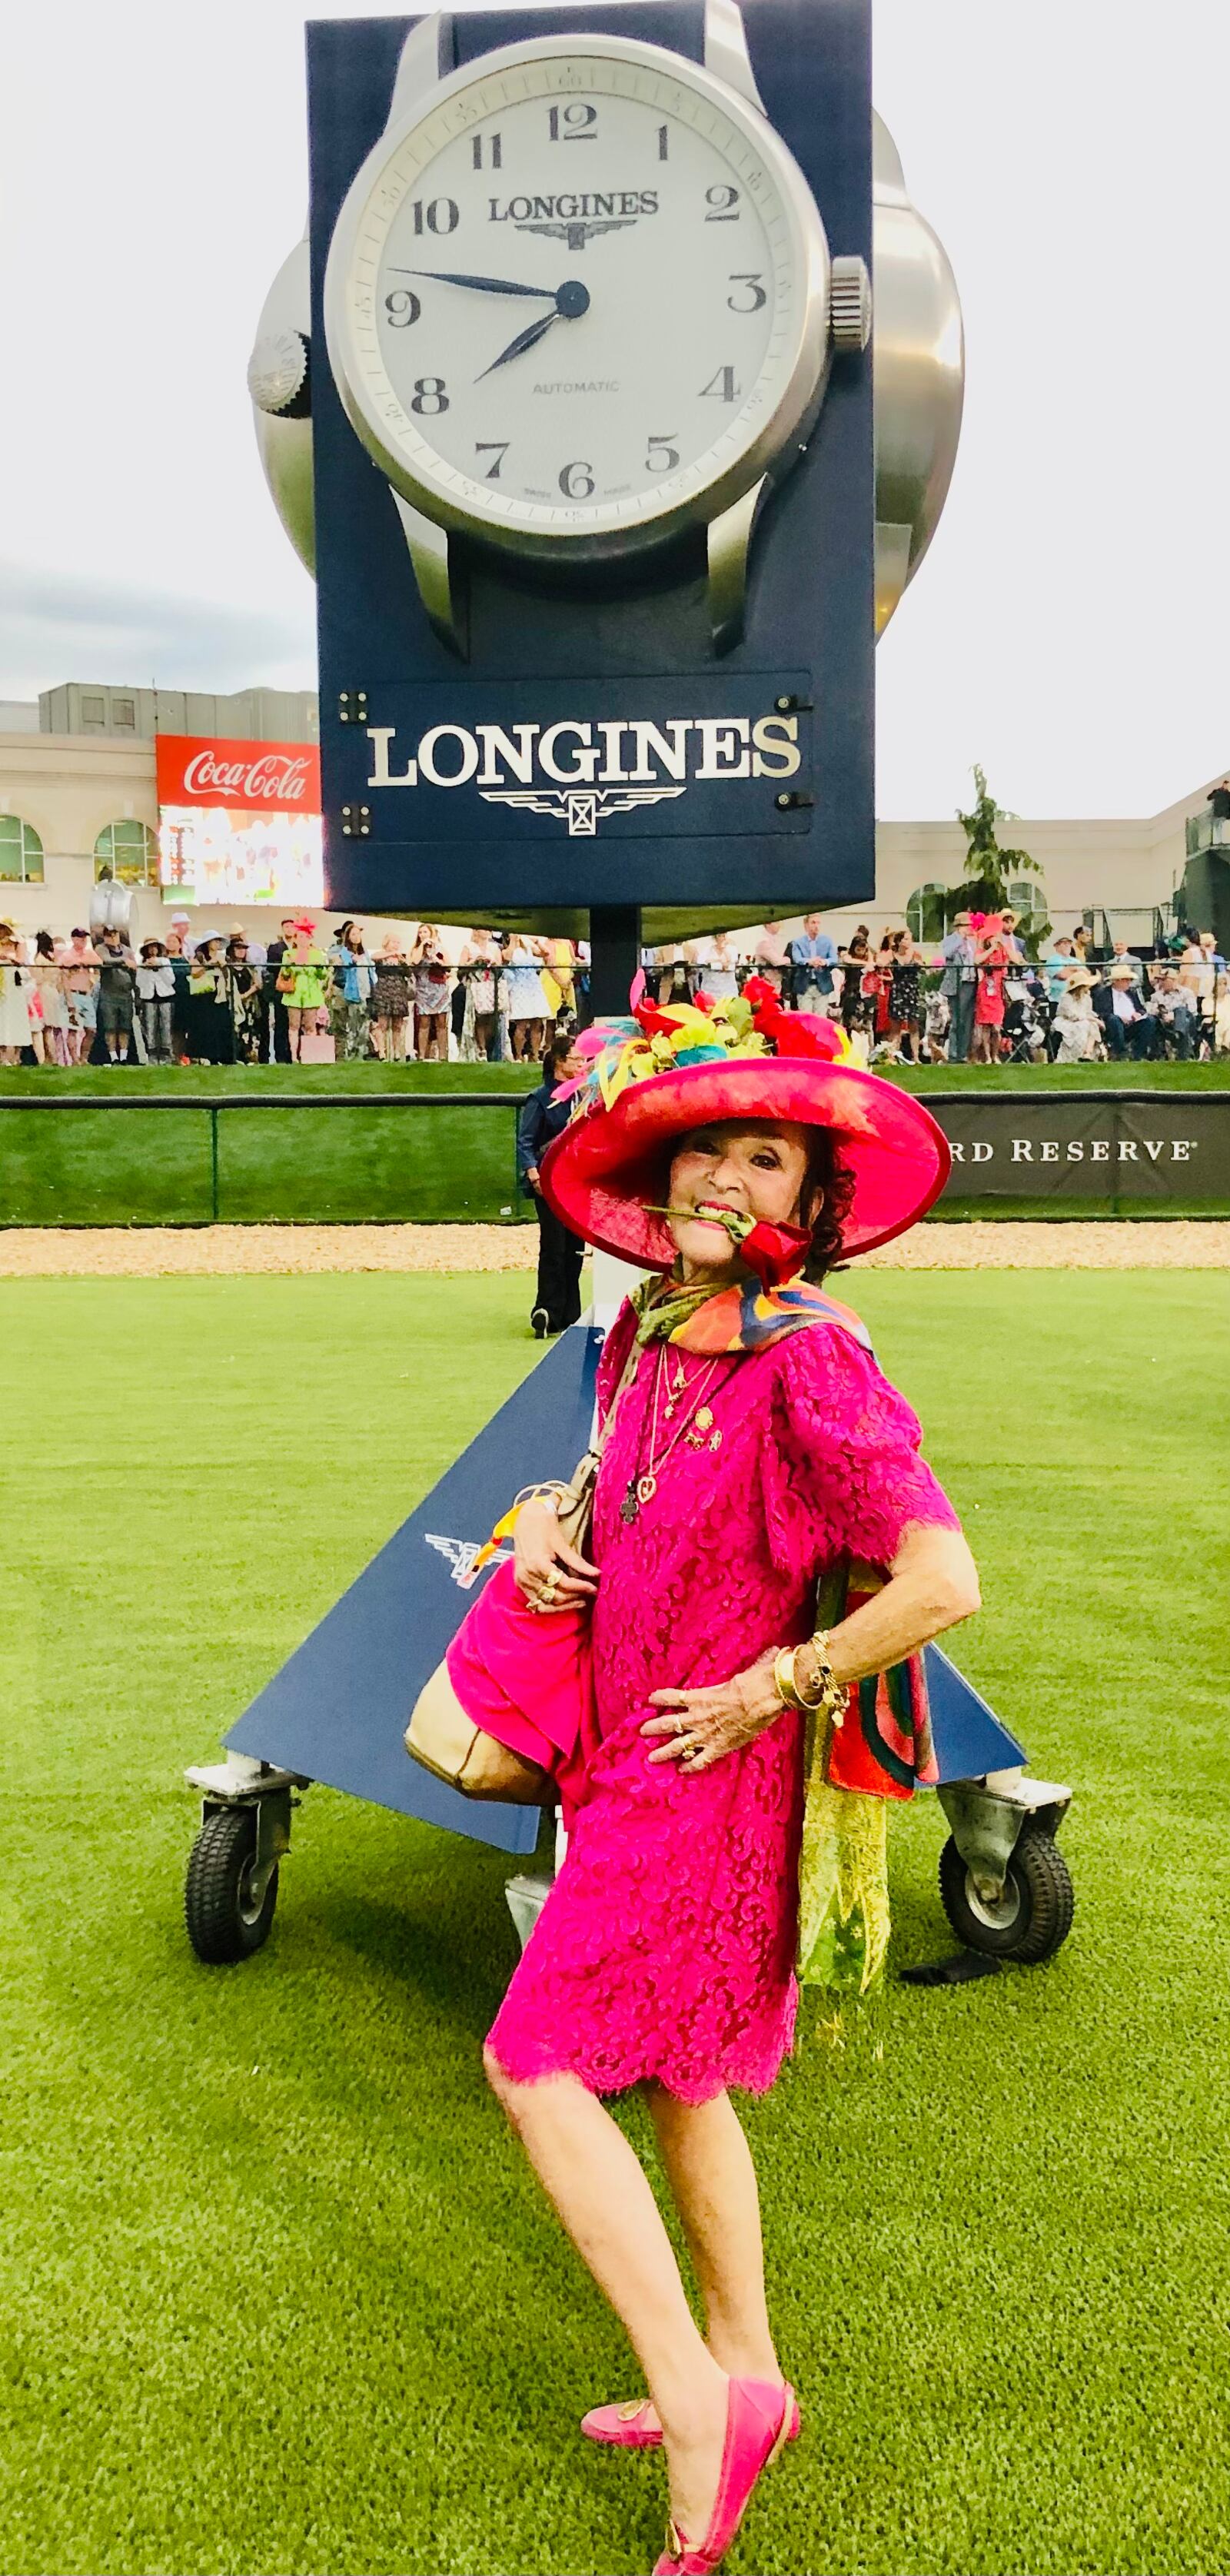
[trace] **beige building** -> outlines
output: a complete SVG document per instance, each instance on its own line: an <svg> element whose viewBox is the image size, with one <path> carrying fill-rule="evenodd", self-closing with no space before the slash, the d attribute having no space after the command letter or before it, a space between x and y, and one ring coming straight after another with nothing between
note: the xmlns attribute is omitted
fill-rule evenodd
<svg viewBox="0 0 1230 2576"><path fill-rule="evenodd" d="M273 934L277 907L212 908L187 905L158 882L154 731L276 741L316 739L315 695L253 689L228 696L68 685L44 693L36 703L0 702L0 911L27 937L43 926L58 935L87 922L91 889L104 866L133 885L139 936L160 932L176 909L188 910L194 937L241 923L256 940ZM1070 931L1085 915L1108 915L1115 935L1142 941L1153 937L1155 913L1167 914L1185 869L1187 818L1206 815L1209 787L1204 783L1158 816L1100 820L1013 820L1001 836L1028 851L1032 864L1014 898L1020 910L1045 910L1056 932ZM931 937L942 895L961 878L966 844L954 821L885 822L877 828L877 892L866 905L825 914L826 928L843 938L865 919L873 933L909 920L916 933Z"/></svg>

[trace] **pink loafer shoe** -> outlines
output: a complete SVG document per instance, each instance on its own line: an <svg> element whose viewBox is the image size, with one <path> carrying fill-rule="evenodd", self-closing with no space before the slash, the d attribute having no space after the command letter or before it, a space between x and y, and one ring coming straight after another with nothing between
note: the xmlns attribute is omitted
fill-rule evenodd
<svg viewBox="0 0 1230 2576"><path fill-rule="evenodd" d="M639 2400L593 2407L581 2420L581 2431L588 2439L600 2445L636 2449L661 2447L662 2439L660 2428L655 2424L645 2424L644 2419L651 2402L647 2396ZM796 2441L801 2433L801 2417L797 2399L792 2390L787 2440Z"/></svg>
<svg viewBox="0 0 1230 2576"><path fill-rule="evenodd" d="M666 2548L656 2563L652 2576L712 2576L733 2542L762 2472L778 2458L790 2436L794 2397L792 2388L749 2378L729 2380L726 2435L717 2494L708 2529L702 2542L691 2544L673 2523L669 2524Z"/></svg>

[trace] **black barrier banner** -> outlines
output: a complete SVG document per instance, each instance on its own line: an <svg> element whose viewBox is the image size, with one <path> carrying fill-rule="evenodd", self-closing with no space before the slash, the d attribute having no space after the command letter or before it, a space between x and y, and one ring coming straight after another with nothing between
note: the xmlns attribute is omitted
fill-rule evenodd
<svg viewBox="0 0 1230 2576"><path fill-rule="evenodd" d="M954 1166L944 1198L1107 1199L1140 1207L1195 1200L1230 1202L1230 1095L1039 1093L928 1096L926 1103L949 1139Z"/></svg>

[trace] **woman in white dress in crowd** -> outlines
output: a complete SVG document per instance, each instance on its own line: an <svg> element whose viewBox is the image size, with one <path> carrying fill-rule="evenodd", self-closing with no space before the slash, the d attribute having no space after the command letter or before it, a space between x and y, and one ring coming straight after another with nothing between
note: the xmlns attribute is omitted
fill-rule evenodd
<svg viewBox="0 0 1230 2576"><path fill-rule="evenodd" d="M541 1061L549 1015L548 1002L539 968L544 955L544 943L514 933L504 951L505 992L511 1049L514 1060Z"/></svg>
<svg viewBox="0 0 1230 2576"><path fill-rule="evenodd" d="M1102 1053L1101 1029L1091 1001L1092 979L1083 967L1069 974L1055 1009L1053 1023L1060 1040L1055 1057L1057 1063L1071 1063L1098 1060Z"/></svg>
<svg viewBox="0 0 1230 2576"><path fill-rule="evenodd" d="M0 1065L16 1066L20 1063L21 1051L33 1044L31 1010L33 987L31 969L25 961L24 947L9 923L0 921Z"/></svg>

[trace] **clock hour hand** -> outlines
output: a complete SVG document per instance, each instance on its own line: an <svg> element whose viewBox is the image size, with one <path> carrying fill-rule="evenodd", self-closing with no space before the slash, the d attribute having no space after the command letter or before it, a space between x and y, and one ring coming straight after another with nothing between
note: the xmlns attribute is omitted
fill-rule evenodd
<svg viewBox="0 0 1230 2576"><path fill-rule="evenodd" d="M476 382L534 346L560 317L558 309L554 309L547 314L538 318L515 337L488 367L480 372Z"/></svg>
<svg viewBox="0 0 1230 2576"><path fill-rule="evenodd" d="M554 301L556 297L556 289L538 288L527 284L484 275L452 272L432 272L410 267L397 267L396 273L412 275L477 291Z"/></svg>
<svg viewBox="0 0 1230 2576"><path fill-rule="evenodd" d="M588 289L579 281L566 281L554 295L554 310L538 318L515 337L486 369L481 371L477 381L532 348L558 319L575 320L589 310L590 298Z"/></svg>

